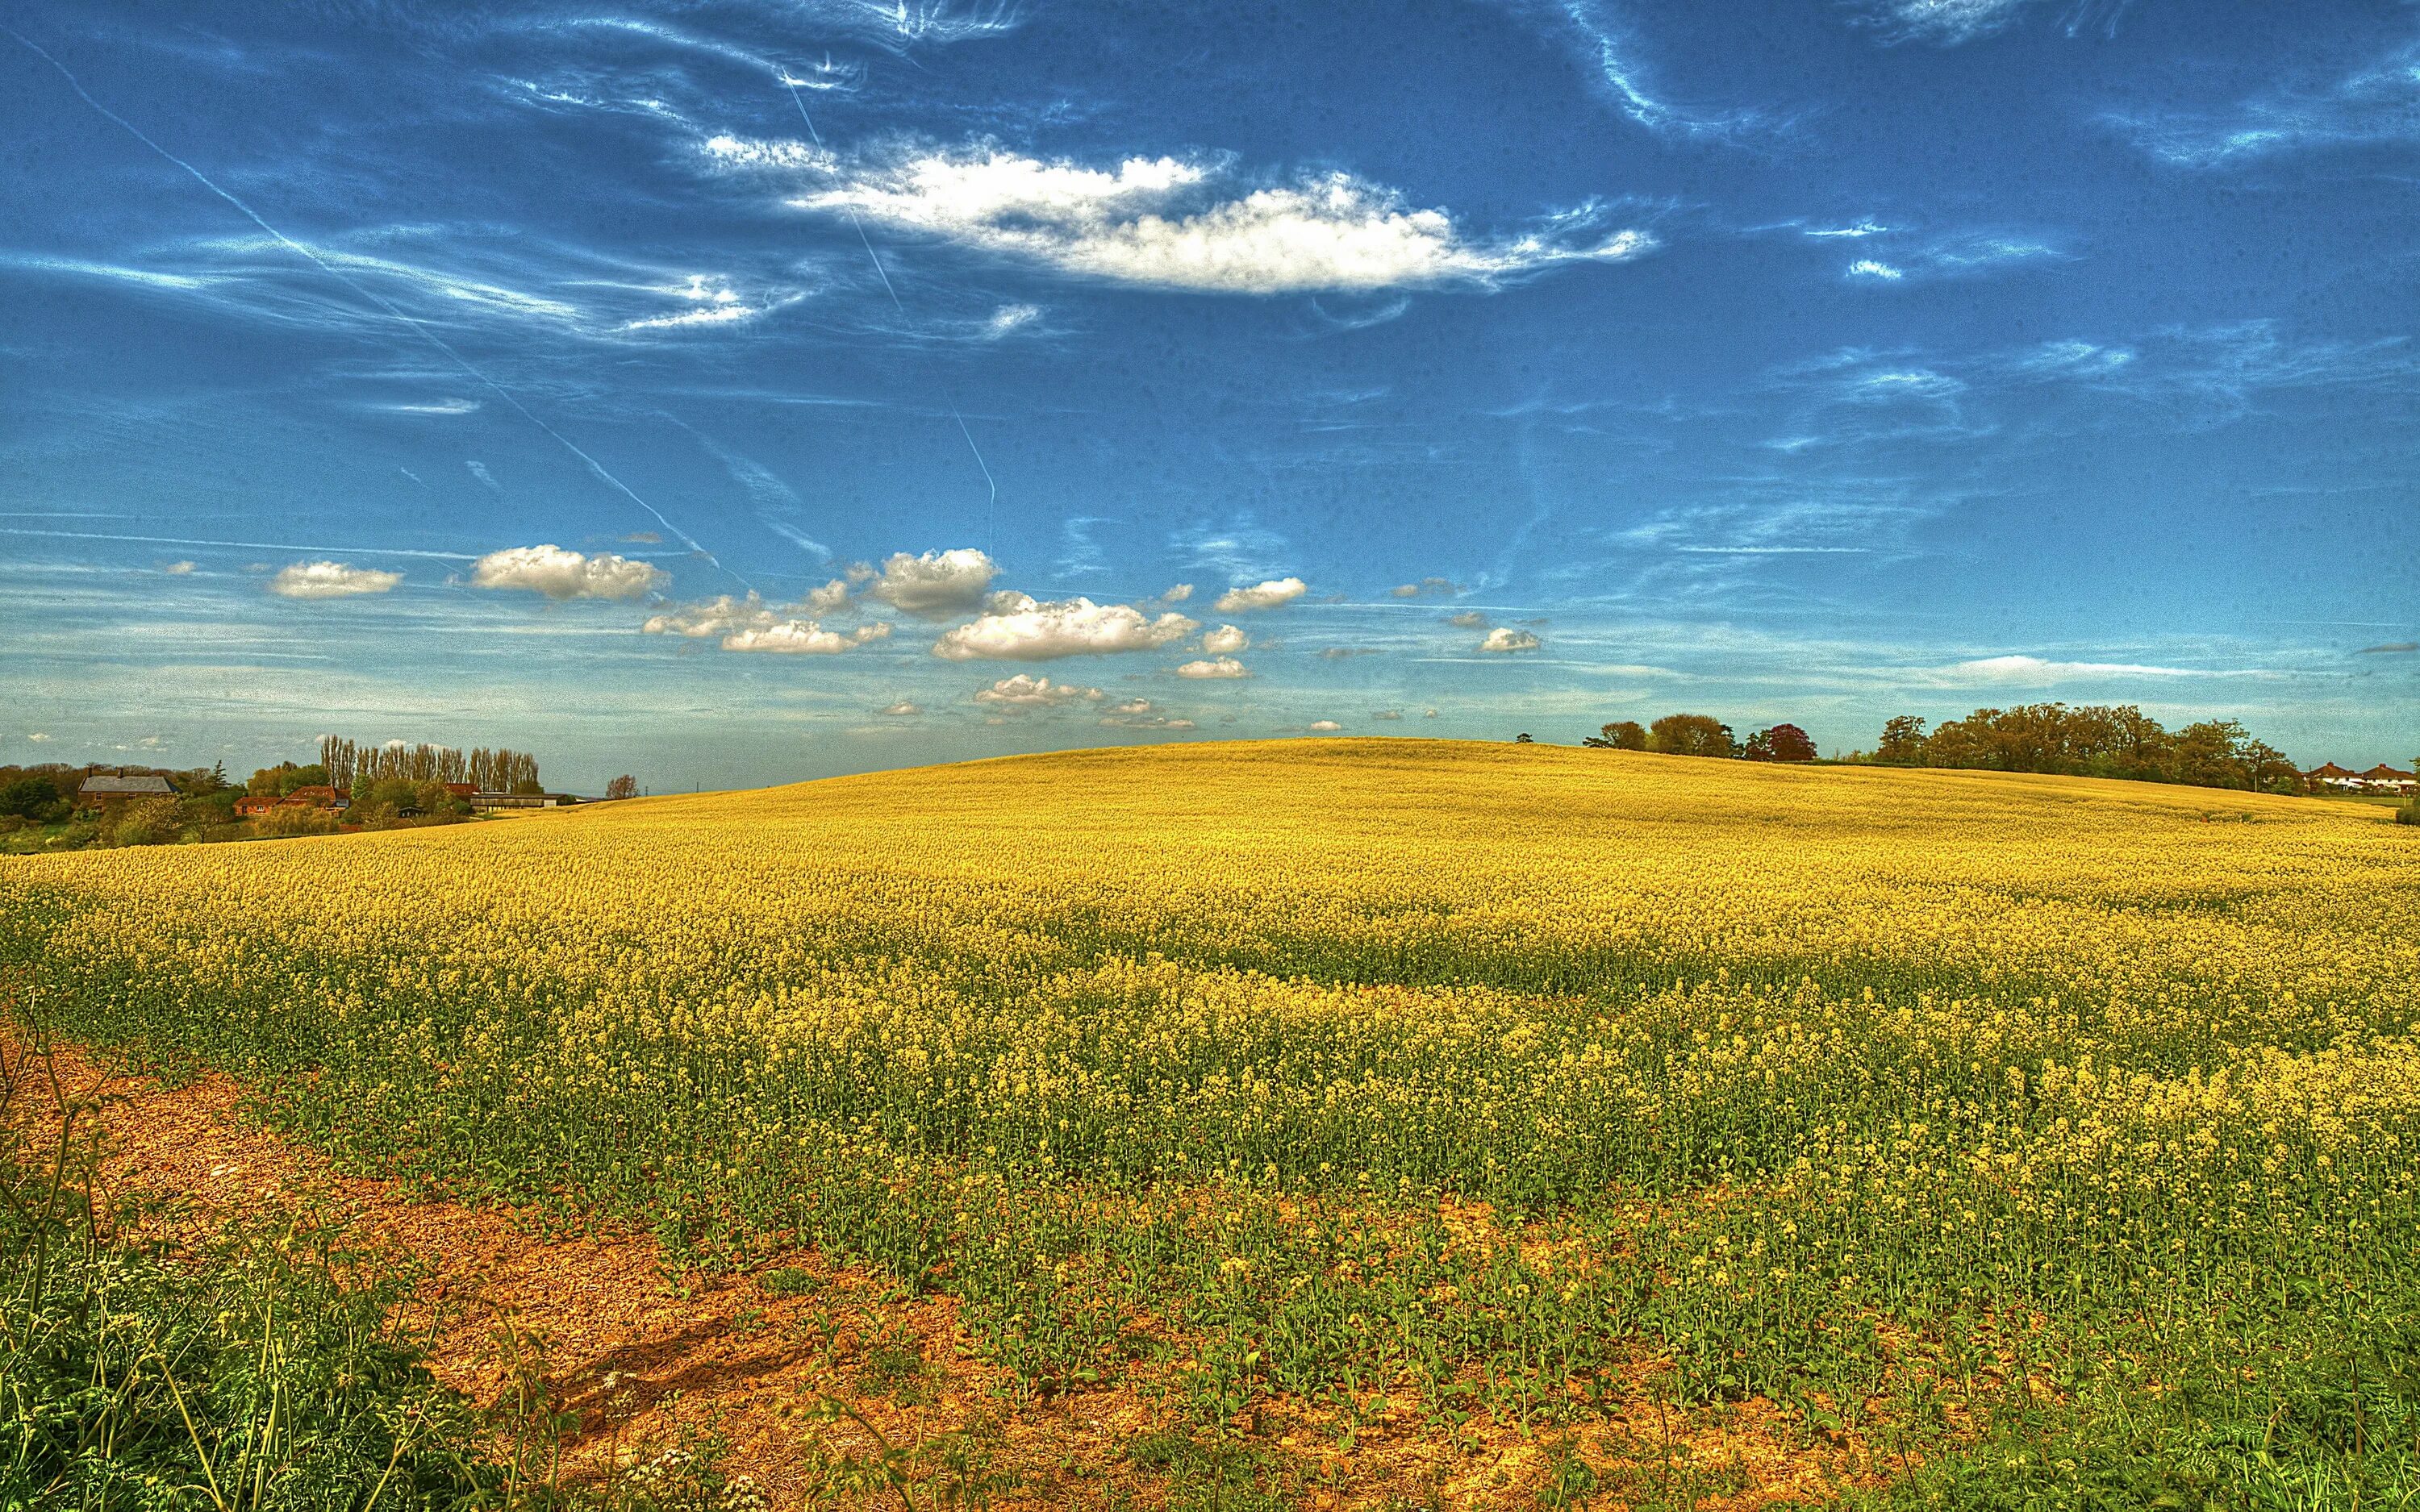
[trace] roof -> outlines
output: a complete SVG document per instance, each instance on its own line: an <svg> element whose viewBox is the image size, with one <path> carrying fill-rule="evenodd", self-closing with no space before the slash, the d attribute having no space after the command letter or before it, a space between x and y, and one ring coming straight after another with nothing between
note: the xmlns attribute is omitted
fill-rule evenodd
<svg viewBox="0 0 2420 1512"><path fill-rule="evenodd" d="M2331 762L2312 770L2305 775L2311 779L2325 779L2350 778L2356 775L2350 770Z"/></svg>
<svg viewBox="0 0 2420 1512"><path fill-rule="evenodd" d="M2378 780L2411 780L2413 777L2412 772L2398 770L2382 763L2359 775L2367 779Z"/></svg>
<svg viewBox="0 0 2420 1512"><path fill-rule="evenodd" d="M155 775L135 776L97 775L85 778L79 791L85 795L174 795L175 790L164 778Z"/></svg>

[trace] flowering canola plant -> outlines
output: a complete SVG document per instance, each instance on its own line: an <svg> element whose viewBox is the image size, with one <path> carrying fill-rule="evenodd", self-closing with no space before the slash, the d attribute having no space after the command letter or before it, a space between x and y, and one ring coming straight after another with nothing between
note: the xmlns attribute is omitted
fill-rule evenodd
<svg viewBox="0 0 2420 1512"><path fill-rule="evenodd" d="M979 1345L1030 1383L1115 1375L1151 1327L1174 1336L1194 1407L1218 1421L1261 1399L1336 1401L1407 1385L1442 1412L1469 1398L1502 1419L1569 1415L1647 1369L1687 1402L1762 1395L1823 1421L1850 1419L1912 1381L1959 1381L1970 1409L1932 1421L1955 1435L2040 1376L2075 1411L2146 1389L2119 1363L2242 1384L2270 1338L2355 1339L2420 1293L2420 848L2366 809L2202 790L1962 772L1795 768L1544 748L1373 741L1082 752L620 804L449 829L23 858L0 869L0 948L22 968L24 1004L77 1037L223 1068L253 1084L272 1119L355 1163L463 1192L640 1215L676 1242L741 1259L765 1240L799 1235L963 1298Z"/></svg>

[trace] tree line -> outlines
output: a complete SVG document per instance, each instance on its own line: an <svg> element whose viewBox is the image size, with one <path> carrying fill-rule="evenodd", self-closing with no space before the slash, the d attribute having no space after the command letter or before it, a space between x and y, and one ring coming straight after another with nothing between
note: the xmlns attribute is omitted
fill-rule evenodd
<svg viewBox="0 0 2420 1512"><path fill-rule="evenodd" d="M2171 731L2135 705L2076 705L2052 702L1977 710L1963 718L1944 721L1929 730L1925 719L1905 714L1886 720L1875 749L1850 757L1868 764L2091 776L2286 794L2303 794L2309 786L2298 765L2233 719L2203 720Z"/></svg>
<svg viewBox="0 0 2420 1512"><path fill-rule="evenodd" d="M482 792L535 794L543 792L535 756L507 748L477 748L466 753L458 748L424 743L409 744L399 740L365 745L329 734L319 741L319 764L329 784L344 790L375 781L470 783Z"/></svg>
<svg viewBox="0 0 2420 1512"><path fill-rule="evenodd" d="M1699 757L1736 758L1761 762L1808 763L1817 760L1817 749L1810 736L1795 723L1780 723L1753 732L1744 742L1736 738L1731 727L1712 717L1695 714L1671 714L1645 725L1628 719L1604 724L1597 734L1583 736L1582 745L1593 748L1634 750Z"/></svg>

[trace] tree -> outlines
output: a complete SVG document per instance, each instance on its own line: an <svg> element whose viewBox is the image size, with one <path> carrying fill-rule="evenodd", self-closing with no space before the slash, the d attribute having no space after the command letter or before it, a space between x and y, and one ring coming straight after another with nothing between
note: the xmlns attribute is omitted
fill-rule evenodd
<svg viewBox="0 0 2420 1512"><path fill-rule="evenodd" d="M1927 753L1926 721L1920 717L1902 715L1886 719L1874 758L1885 764L1917 765L1925 764Z"/></svg>
<svg viewBox="0 0 2420 1512"><path fill-rule="evenodd" d="M1649 748L1662 753L1689 756L1731 757L1737 752L1731 729L1710 716L1677 714L1657 718L1650 728Z"/></svg>
<svg viewBox="0 0 2420 1512"><path fill-rule="evenodd" d="M1747 760L1782 763L1811 763L1817 758L1817 748L1805 731L1793 724L1783 723L1752 733L1743 751Z"/></svg>
<svg viewBox="0 0 2420 1512"><path fill-rule="evenodd" d="M1597 748L1632 750L1644 750L1648 748L1648 731L1636 721L1623 720L1604 724L1599 734L1583 738L1583 746Z"/></svg>
<svg viewBox="0 0 2420 1512"><path fill-rule="evenodd" d="M1516 733L1515 742L1524 744L1534 743L1531 735L1527 733Z"/></svg>
<svg viewBox="0 0 2420 1512"><path fill-rule="evenodd" d="M635 797L638 794L638 782L634 776L626 774L615 777L609 781L604 791L605 799L615 800Z"/></svg>
<svg viewBox="0 0 2420 1512"><path fill-rule="evenodd" d="M49 823L65 817L70 802L54 779L39 774L30 774L17 778L0 789L0 817L19 818L37 823Z"/></svg>

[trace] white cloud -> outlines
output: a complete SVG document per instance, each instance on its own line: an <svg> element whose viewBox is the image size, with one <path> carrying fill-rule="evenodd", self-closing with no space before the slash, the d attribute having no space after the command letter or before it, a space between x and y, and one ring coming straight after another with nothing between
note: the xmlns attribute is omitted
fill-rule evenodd
<svg viewBox="0 0 2420 1512"><path fill-rule="evenodd" d="M846 633L826 630L814 621L791 619L726 635L720 644L724 651L816 655L836 655L891 636L892 628L886 622L864 625Z"/></svg>
<svg viewBox="0 0 2420 1512"><path fill-rule="evenodd" d="M1119 715L1114 711L1098 721L1102 726L1120 728L1173 731L1189 731L1198 728L1195 721L1186 718L1172 718L1156 716L1131 717Z"/></svg>
<svg viewBox="0 0 2420 1512"><path fill-rule="evenodd" d="M921 706L910 701L901 700L891 704L876 712L882 716L895 717L912 717L922 715L923 711Z"/></svg>
<svg viewBox="0 0 2420 1512"><path fill-rule="evenodd" d="M388 593L401 581L400 574L326 561L292 563L278 572L269 585L271 593L289 599L317 600Z"/></svg>
<svg viewBox="0 0 2420 1512"><path fill-rule="evenodd" d="M654 589L666 576L651 564L605 552L590 556L548 543L532 547L506 548L481 557L473 566L472 584L481 589L534 592L558 601L576 598L635 599Z"/></svg>
<svg viewBox="0 0 2420 1512"><path fill-rule="evenodd" d="M1342 725L1337 721L1330 719L1322 719L1312 722L1309 727L1311 732L1318 733L1335 733L1341 731Z"/></svg>
<svg viewBox="0 0 2420 1512"><path fill-rule="evenodd" d="M834 579L822 586L809 591L801 600L801 607L809 615L819 615L836 612L847 604L851 593L851 584L844 579Z"/></svg>
<svg viewBox="0 0 2420 1512"><path fill-rule="evenodd" d="M1374 721L1400 721L1404 717L1401 710L1390 710L1376 711L1371 717Z"/></svg>
<svg viewBox="0 0 2420 1512"><path fill-rule="evenodd" d="M1542 646L1543 640L1533 633L1506 626L1499 626L1488 632L1477 649L1484 653L1512 653L1535 650Z"/></svg>
<svg viewBox="0 0 2420 1512"><path fill-rule="evenodd" d="M944 619L974 609L983 600L1000 568L982 549L955 548L915 556L901 551L889 557L867 591L868 595L921 618Z"/></svg>
<svg viewBox="0 0 2420 1512"><path fill-rule="evenodd" d="M694 604L677 605L648 618L642 626L644 634L671 634L698 639L726 635L748 629L768 627L781 618L764 604L752 590L742 599L726 594Z"/></svg>
<svg viewBox="0 0 2420 1512"><path fill-rule="evenodd" d="M1204 634L1202 643L1202 650L1212 655L1230 655L1249 649L1250 643L1249 635L1237 626L1226 624Z"/></svg>
<svg viewBox="0 0 2420 1512"><path fill-rule="evenodd" d="M1161 601L1167 603L1177 603L1188 600L1194 593L1194 585L1187 583L1178 583L1167 590L1161 596Z"/></svg>
<svg viewBox="0 0 2420 1512"><path fill-rule="evenodd" d="M796 301L800 296L794 293L777 293L752 304L726 283L702 275L692 275L686 284L659 289L659 294L688 301L689 307L669 315L633 319L625 323L625 331L673 329L736 324Z"/></svg>
<svg viewBox="0 0 2420 1512"><path fill-rule="evenodd" d="M1869 22L1882 30L1887 42L1920 40L1949 47L1996 32L2008 25L2030 0L1874 0L1869 8Z"/></svg>
<svg viewBox="0 0 2420 1512"><path fill-rule="evenodd" d="M1038 678L1020 673L998 681L973 694L974 702L991 707L1026 709L1061 707L1072 702L1100 701L1106 696L1100 688L1056 683L1047 676Z"/></svg>
<svg viewBox="0 0 2420 1512"><path fill-rule="evenodd" d="M38 744L50 742L54 737L47 733L37 731L29 733L25 738L30 742Z"/></svg>
<svg viewBox="0 0 2420 1512"><path fill-rule="evenodd" d="M1465 591L1464 586L1443 577L1425 577L1417 582L1398 585L1389 590L1389 596L1401 599L1408 599L1425 596L1451 596Z"/></svg>
<svg viewBox="0 0 2420 1512"><path fill-rule="evenodd" d="M1850 226L1827 228L1807 227L1802 233L1807 237L1817 239L1857 239L1888 232L1891 228L1870 219L1867 219Z"/></svg>
<svg viewBox="0 0 2420 1512"><path fill-rule="evenodd" d="M1566 261L1628 259L1654 246L1645 232L1625 229L1586 243L1575 239L1593 214L1570 215L1550 232L1474 239L1443 210L1409 208L1393 191L1339 172L1249 189L1231 183L1224 164L1136 157L1107 169L1034 159L996 147L911 155L887 164L845 169L800 161L799 167L830 181L791 200L804 209L850 212L868 220L1047 264L1063 271L1148 286L1247 294L1374 289L1450 283L1483 285ZM708 145L710 156L757 166L765 151Z"/></svg>
<svg viewBox="0 0 2420 1512"><path fill-rule="evenodd" d="M717 167L732 170L827 171L836 167L837 160L830 152L807 143L791 140L753 140L723 134L707 139L701 148Z"/></svg>
<svg viewBox="0 0 2420 1512"><path fill-rule="evenodd" d="M2257 670L2213 671L2130 663L2050 660L2027 655L2009 655L1961 662L1931 671L1930 679L1953 687L1979 684L2047 686L2063 681L2099 679L2264 676Z"/></svg>
<svg viewBox="0 0 2420 1512"><path fill-rule="evenodd" d="M1751 133L1774 124L1751 111L1714 114L1697 113L1652 94L1629 29L1592 0L1544 0L1537 8L1559 11L1594 55L1591 60L1612 102L1639 126L1660 133L1725 138Z"/></svg>
<svg viewBox="0 0 2420 1512"><path fill-rule="evenodd" d="M162 570L164 574L174 576L192 575L196 569L195 563L188 560L180 560L167 564Z"/></svg>
<svg viewBox="0 0 2420 1512"><path fill-rule="evenodd" d="M1143 698L1132 698L1112 706L1109 712L1111 716L1131 717L1153 713L1155 706L1150 700Z"/></svg>
<svg viewBox="0 0 2420 1512"><path fill-rule="evenodd" d="M1903 270L1894 266L1873 259L1860 259L1849 265L1846 275L1854 278L1869 278L1887 282L1901 281L1905 276Z"/></svg>
<svg viewBox="0 0 2420 1512"><path fill-rule="evenodd" d="M1478 629L1487 628L1489 623L1488 616L1481 610L1466 610L1447 617L1446 623L1458 628Z"/></svg>
<svg viewBox="0 0 2420 1512"><path fill-rule="evenodd" d="M1185 678L1202 680L1225 680L1248 678L1250 674L1243 663L1231 656L1220 656L1210 659L1189 661L1175 668L1176 675Z"/></svg>
<svg viewBox="0 0 2420 1512"><path fill-rule="evenodd" d="M1043 314L1039 306L1028 303L1013 303L1000 307L985 324L985 332L987 339L997 340L1039 320Z"/></svg>
<svg viewBox="0 0 2420 1512"><path fill-rule="evenodd" d="M1129 605L1099 605L1082 596L1043 603L1020 593L994 594L982 617L945 632L932 648L932 654L945 659L1045 660L1078 655L1124 653L1161 647L1198 629L1198 623L1173 611L1152 618Z"/></svg>
<svg viewBox="0 0 2420 1512"><path fill-rule="evenodd" d="M2223 111L2156 111L2110 116L2112 124L2134 139L2138 146L2170 164L2195 169L2220 168L2284 153L2386 143L2409 143L2420 137L2420 43L2408 43L2356 72L2325 83L2306 77Z"/></svg>
<svg viewBox="0 0 2420 1512"><path fill-rule="evenodd" d="M1254 586L1237 586L1221 594L1213 607L1219 611L1231 613L1278 608L1302 596L1307 591L1307 586L1300 578L1290 577L1265 581Z"/></svg>

